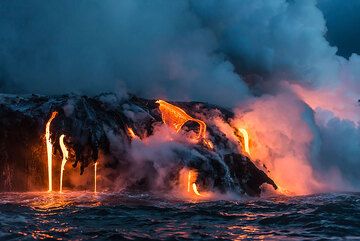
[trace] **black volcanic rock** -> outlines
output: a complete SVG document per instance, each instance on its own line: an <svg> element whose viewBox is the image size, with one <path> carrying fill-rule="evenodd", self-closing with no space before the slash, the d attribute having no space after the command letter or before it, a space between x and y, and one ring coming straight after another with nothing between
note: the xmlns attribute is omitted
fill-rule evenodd
<svg viewBox="0 0 360 241"><path fill-rule="evenodd" d="M178 147L169 147L173 158L168 162L160 164L155 156L145 156L141 163L133 158L132 152L137 148L132 146L133 139L129 136L127 129L131 128L141 139L153 135L155 126L162 125L161 114L155 100L149 100L131 96L127 98L120 98L113 94L103 94L93 97L75 95L47 96L30 95L26 96L0 95L0 191L46 190L47 184L47 162L45 138L45 126L53 111L57 111L58 115L51 124L51 138L54 148L54 155L59 161L62 155L59 143L59 138L63 133L66 137L66 145L70 150L70 160L74 167L80 166L80 175L92 162L103 161L102 165L112 171L108 171L108 179L115 181L118 175L128 182L124 183L128 189L151 191L154 186L154 182L162 175L161 170L166 170L163 186L168 187L177 180L180 168L186 167L198 170L198 183L202 188L218 190L222 192L231 191L256 196L260 194L260 186L264 183L272 184L276 189L276 184L262 171L255 166L251 160L237 151L236 144L227 139L225 135L207 120L214 110L226 122L234 116L232 112L216 106L197 102L178 102L174 104L182 108L189 114L197 118L201 118L207 125L207 130L214 145L214 149L210 150L202 141L196 144L180 143ZM189 123L184 129L197 129ZM54 168L59 168L57 163ZM99 159L100 153L103 158Z"/></svg>

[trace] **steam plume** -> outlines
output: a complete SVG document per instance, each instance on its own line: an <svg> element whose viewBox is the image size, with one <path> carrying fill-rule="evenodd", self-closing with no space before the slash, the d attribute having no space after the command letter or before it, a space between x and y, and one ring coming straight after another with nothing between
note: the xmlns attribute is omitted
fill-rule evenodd
<svg viewBox="0 0 360 241"><path fill-rule="evenodd" d="M307 193L327 189L359 189L360 161L360 108L357 101L360 97L360 56L354 52L347 58L337 55L338 49L326 39L327 23L319 6L324 8L329 19L333 18L332 11L337 11L323 0L319 4L314 0L257 0L160 1L130 1L83 1L39 1L12 0L0 2L0 91L8 93L35 93L50 94L72 92L88 94L115 90L122 96L125 88L130 92L144 97L204 101L228 107L236 107L237 117L251 128L250 132L263 138L257 145L267 145L266 149L258 149L259 158L270 162L275 171L285 172L286 166L289 174L305 170L302 177L297 178L298 184L292 191L299 193ZM280 177L285 183L294 182L285 175Z"/></svg>

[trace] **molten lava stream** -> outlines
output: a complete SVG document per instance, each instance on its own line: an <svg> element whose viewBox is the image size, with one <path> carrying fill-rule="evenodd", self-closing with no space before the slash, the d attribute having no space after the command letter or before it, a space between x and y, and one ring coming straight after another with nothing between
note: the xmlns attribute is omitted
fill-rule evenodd
<svg viewBox="0 0 360 241"><path fill-rule="evenodd" d="M68 157L68 151L64 143L64 139L65 135L61 135L60 138L60 145L63 156L61 167L60 180L60 193L62 193L63 179L63 174Z"/></svg>
<svg viewBox="0 0 360 241"><path fill-rule="evenodd" d="M131 138L132 139L136 138L136 134L134 132L132 128L128 127L127 130L128 133Z"/></svg>
<svg viewBox="0 0 360 241"><path fill-rule="evenodd" d="M54 111L51 116L46 125L46 129L45 133L46 139L47 152L48 166L48 187L49 185L48 191L51 192L52 190L52 148L53 148L50 137L50 127L51 123L56 116L57 116L58 112Z"/></svg>
<svg viewBox="0 0 360 241"><path fill-rule="evenodd" d="M198 190L195 182L197 175L197 173L193 171L189 170L188 175L187 191L190 192L190 185L192 188L194 193L198 196L204 196L202 195L198 192Z"/></svg>
<svg viewBox="0 0 360 241"><path fill-rule="evenodd" d="M184 124L189 121L193 121L199 124L200 128L199 133L196 138L197 141L203 138L205 138L206 132L206 124L202 120L196 119L190 116L182 109L165 101L161 100L159 100L155 102L158 103L162 118L163 122L172 128L177 132L179 132Z"/></svg>
<svg viewBox="0 0 360 241"><path fill-rule="evenodd" d="M244 148L245 152L247 152L250 157L251 153L250 155L249 139L249 136L247 130L243 128L238 128L238 129L242 135L244 139Z"/></svg>

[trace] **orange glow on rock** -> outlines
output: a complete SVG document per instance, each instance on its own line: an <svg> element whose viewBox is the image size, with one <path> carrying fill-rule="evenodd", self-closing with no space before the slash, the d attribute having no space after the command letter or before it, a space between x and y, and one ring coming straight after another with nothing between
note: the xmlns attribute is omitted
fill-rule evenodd
<svg viewBox="0 0 360 241"><path fill-rule="evenodd" d="M51 123L56 116L57 116L58 112L54 111L46 124L46 128L45 133L47 150L48 168L48 191L51 192L52 190L52 154L53 148L50 137L50 129Z"/></svg>

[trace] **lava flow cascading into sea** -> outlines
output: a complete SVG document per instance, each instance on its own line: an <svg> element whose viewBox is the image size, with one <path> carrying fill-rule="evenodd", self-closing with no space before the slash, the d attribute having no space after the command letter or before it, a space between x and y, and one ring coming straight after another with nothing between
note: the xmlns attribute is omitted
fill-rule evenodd
<svg viewBox="0 0 360 241"><path fill-rule="evenodd" d="M244 141L243 145L244 147L245 152L248 153L249 157L250 155L249 139L249 136L247 130L243 128L238 128L238 129L241 133L243 137Z"/></svg>
<svg viewBox="0 0 360 241"><path fill-rule="evenodd" d="M60 180L60 193L62 192L63 180L63 174L68 157L68 151L64 143L64 139L65 135L61 135L59 140L61 149L63 156L61 167Z"/></svg>
<svg viewBox="0 0 360 241"><path fill-rule="evenodd" d="M46 129L45 133L46 139L47 152L48 166L48 184L49 186L48 191L51 192L52 190L52 148L53 148L50 137L50 127L51 123L56 116L57 116L58 112L54 111L51 116L46 125Z"/></svg>
<svg viewBox="0 0 360 241"><path fill-rule="evenodd" d="M190 187L192 187L194 193L198 196L204 196L202 195L198 192L198 190L195 182L197 175L198 174L194 171L190 170L188 172L188 176L187 191L190 192Z"/></svg>

